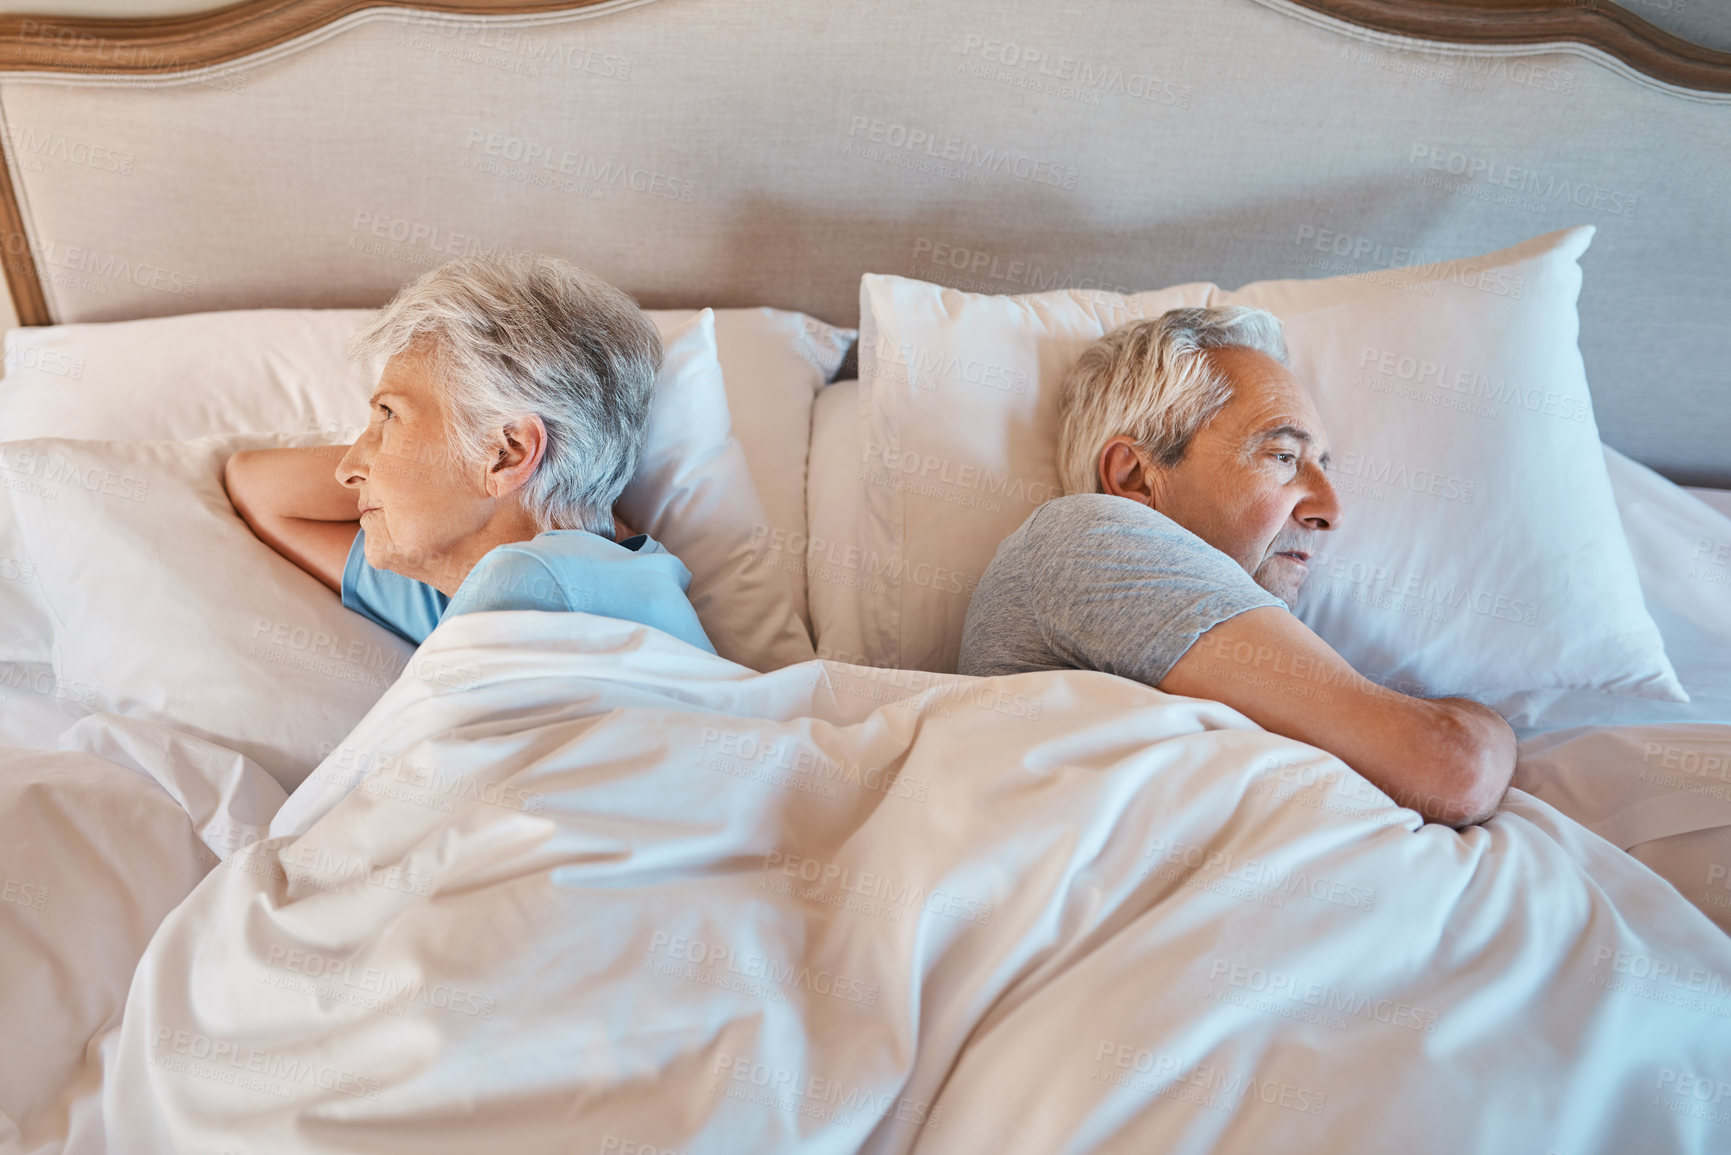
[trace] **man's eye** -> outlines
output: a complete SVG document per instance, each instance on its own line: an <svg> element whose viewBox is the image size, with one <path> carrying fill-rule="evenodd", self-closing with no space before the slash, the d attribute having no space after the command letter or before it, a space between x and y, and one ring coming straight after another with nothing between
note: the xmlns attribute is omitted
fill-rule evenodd
<svg viewBox="0 0 1731 1155"><path fill-rule="evenodd" d="M1285 464L1292 464L1297 460L1296 455L1291 453L1275 453L1275 458Z"/></svg>
<svg viewBox="0 0 1731 1155"><path fill-rule="evenodd" d="M393 411L387 406L381 403L376 406L379 411L382 419L387 419L395 415Z"/></svg>

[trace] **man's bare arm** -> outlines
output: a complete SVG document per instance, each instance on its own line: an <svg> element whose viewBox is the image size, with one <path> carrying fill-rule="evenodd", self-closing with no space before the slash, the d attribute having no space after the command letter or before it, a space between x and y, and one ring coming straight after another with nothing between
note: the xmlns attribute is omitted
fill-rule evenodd
<svg viewBox="0 0 1731 1155"><path fill-rule="evenodd" d="M1266 729L1332 752L1399 803L1416 809L1428 820L1459 827L1483 821L1495 811L1510 783L1515 761L1515 740L1509 725L1491 709L1466 699L1423 699L1395 693L1363 677L1306 626L1283 608L1263 607L1239 614L1205 632L1158 684L1166 692L1224 702Z"/></svg>
<svg viewBox="0 0 1731 1155"><path fill-rule="evenodd" d="M235 510L261 540L335 591L340 592L344 566L360 524L357 493L336 481L335 469L348 447L338 445L301 448L249 450L233 454L225 465L224 482Z"/></svg>

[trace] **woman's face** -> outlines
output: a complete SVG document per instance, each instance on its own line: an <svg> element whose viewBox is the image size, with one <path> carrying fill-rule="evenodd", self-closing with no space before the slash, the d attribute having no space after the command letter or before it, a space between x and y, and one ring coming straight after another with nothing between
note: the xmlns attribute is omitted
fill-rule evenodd
<svg viewBox="0 0 1731 1155"><path fill-rule="evenodd" d="M496 513L497 499L488 492L486 467L463 462L450 440L444 392L424 356L412 348L389 359L372 397L369 426L338 463L337 480L357 492L367 561L376 568L387 569L452 593L474 562L464 544L479 535Z"/></svg>

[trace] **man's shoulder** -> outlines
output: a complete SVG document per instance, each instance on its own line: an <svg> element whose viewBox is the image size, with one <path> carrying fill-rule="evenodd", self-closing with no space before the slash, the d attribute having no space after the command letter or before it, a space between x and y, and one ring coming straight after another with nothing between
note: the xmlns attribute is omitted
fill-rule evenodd
<svg viewBox="0 0 1731 1155"><path fill-rule="evenodd" d="M1039 599L1043 590L1047 596L1069 596L1073 583L1103 568L1120 569L1127 561L1138 562L1153 556L1171 554L1171 541L1191 536L1174 522L1146 505L1113 495L1094 493L1069 495L1049 500L1034 510L1023 523L1000 544L976 592L976 600L996 600L1011 596Z"/></svg>
<svg viewBox="0 0 1731 1155"><path fill-rule="evenodd" d="M1049 500L1036 509L1017 531L1023 545L1041 553L1047 553L1055 547L1098 545L1102 537L1114 540L1126 537L1189 537L1188 532L1163 514L1140 502L1109 494L1091 493L1069 495Z"/></svg>
<svg viewBox="0 0 1731 1155"><path fill-rule="evenodd" d="M1038 527L1043 532L1098 524L1140 526L1155 524L1175 524L1150 506L1128 498L1102 493L1078 493L1052 499L1043 504L1029 517L1028 525Z"/></svg>
<svg viewBox="0 0 1731 1155"><path fill-rule="evenodd" d="M1039 507L1001 547L992 567L1000 578L1023 583L1031 599L1059 614L1084 586L1110 587L1122 596L1144 596L1177 583L1247 592L1254 582L1238 563L1185 527L1144 503L1108 494L1077 494L1054 499Z"/></svg>

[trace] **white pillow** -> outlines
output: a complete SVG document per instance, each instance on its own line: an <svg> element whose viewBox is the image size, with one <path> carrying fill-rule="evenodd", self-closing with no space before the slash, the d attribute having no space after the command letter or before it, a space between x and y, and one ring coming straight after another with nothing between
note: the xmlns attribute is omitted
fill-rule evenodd
<svg viewBox="0 0 1731 1155"><path fill-rule="evenodd" d="M1576 690L1545 690L1515 696L1498 705L1522 739L1538 731L1594 724L1641 725L1674 722L1707 722L1731 724L1731 564L1714 565L1715 558L1731 559L1731 520L1661 476L1609 447L1603 447L1608 473L1647 607L1662 635L1668 659L1690 699L1686 702L1661 701Z"/></svg>
<svg viewBox="0 0 1731 1155"><path fill-rule="evenodd" d="M1260 304L1284 320L1294 371L1310 386L1335 443L1335 475L1347 512L1299 601L1299 614L1363 673L1406 690L1496 700L1519 691L1568 687L1684 699L1641 594L1606 475L1576 337L1581 255L1594 233L1590 227L1554 233L1478 260L1326 280L1258 283L1232 293L1199 284L1137 295L1070 291L1009 298L981 297L897 277L866 276L862 283L861 379L869 394L861 548L893 573L889 596L862 602L860 647L875 663L953 670L969 589L1001 540L1058 487L1054 463L1057 390L1076 353L1111 327L1181 305ZM1408 376L1443 382L1409 400Z"/></svg>
<svg viewBox="0 0 1731 1155"><path fill-rule="evenodd" d="M808 527L805 536L787 541L777 563L798 567L808 585L813 636L823 640L816 646L818 658L854 664L870 664L859 644L863 578L858 563L861 426L859 381L855 379L834 383L819 394L813 407L810 458L807 474ZM880 594L884 587L867 585L864 594Z"/></svg>
<svg viewBox="0 0 1731 1155"><path fill-rule="evenodd" d="M722 657L765 672L815 657L808 629L795 611L787 579L781 572L758 564L758 547L768 521L738 441L733 437L728 402L716 353L714 315L709 309L663 332L664 359L650 411L644 451L636 474L620 498L619 507L630 526L647 532L683 561L693 575L688 594L711 642Z"/></svg>
<svg viewBox="0 0 1731 1155"><path fill-rule="evenodd" d="M972 294L895 276L866 275L862 280L859 366L864 440L860 450L861 482L858 636L819 637L825 646L864 654L869 665L954 672L969 597L1000 542L1021 524L1039 503L1061 494L1056 468L1057 384L1070 363L1092 341L1126 321L1208 301L1213 285L1196 284L1132 296L1077 290L1011 297Z"/></svg>
<svg viewBox="0 0 1731 1155"><path fill-rule="evenodd" d="M320 434L328 441L352 441L367 422L367 401L380 367L357 364L346 357L347 340L374 310L303 310L269 309L197 314L129 321L17 328L6 333L5 375L0 380L0 437L7 441L51 437L103 440L184 440L224 432Z"/></svg>
<svg viewBox="0 0 1731 1155"><path fill-rule="evenodd" d="M671 362L682 333L692 341L679 372L661 372L643 464L661 480L628 490L640 523L692 569L693 601L720 654L758 669L776 668L812 657L800 575L740 560L748 546L769 538L780 524L803 527L806 442L812 394L841 361L854 335L795 313L744 309L729 311L726 324L741 396L759 458L753 467L731 434L728 386L718 362L719 336L713 316L696 335L691 311L650 312ZM351 441L364 426L377 367L358 366L346 357L348 339L371 310L259 310L16 330L8 335L8 374L0 384L0 434L10 440L40 437L176 440L224 432L306 433L328 441ZM766 512L753 476L765 478L776 499L774 516ZM17 594L0 582L0 615ZM669 455L690 460L680 469ZM675 525L675 515L697 520Z"/></svg>
<svg viewBox="0 0 1731 1155"><path fill-rule="evenodd" d="M366 399L378 377L378 367L355 364L345 355L348 339L373 310L305 310L269 309L195 314L144 320L13 329L6 336L5 378L0 381L0 440L57 437L109 440L179 440L230 432L315 434L332 443L352 441L367 422ZM715 313L715 340L736 437L767 519L753 530L766 542L805 528L805 467L813 395L835 374L857 334L796 312L758 308L720 310ZM806 590L798 572L776 570L799 619L806 621ZM663 337L696 314L694 310L649 311ZM6 590L0 586L0 617L6 612Z"/></svg>
<svg viewBox="0 0 1731 1155"><path fill-rule="evenodd" d="M835 374L858 335L856 330L838 328L799 313L766 308L714 310L715 339L734 430L768 520L752 532L763 548L783 552L789 537L803 533L806 521L806 471L814 397ZM806 583L797 564L773 564L787 559L768 553L763 559L781 574L800 619L810 627ZM663 330L693 314L688 311L650 311L649 315Z"/></svg>
<svg viewBox="0 0 1731 1155"><path fill-rule="evenodd" d="M0 444L0 554L30 560L33 581L13 584L23 626L0 633L0 668L28 672L35 697L76 698L76 707L156 720L249 756L290 790L352 727L404 667L414 647L342 606L329 590L257 540L233 511L221 481L223 463L238 448L320 442L317 435L228 434L181 442L38 439ZM730 426L714 348L712 315L706 310L668 331L643 466L622 500L627 518L665 542L694 571L691 596L706 630L722 655L766 668L812 657L811 643L773 572L755 564L751 531L763 518ZM42 679L42 661L51 660L52 682ZM465 672L437 672L460 683Z"/></svg>
<svg viewBox="0 0 1731 1155"><path fill-rule="evenodd" d="M257 762L289 791L346 734L404 667L414 647L343 606L330 590L259 541L233 511L220 478L226 457L241 448L316 443L317 438L233 433L183 442L126 442L43 439L0 444L0 459L9 477L31 479L0 492L0 551L33 559L38 618L48 625L54 687L38 675L36 688L76 698L78 706L164 722L239 752ZM22 663L30 658L8 651L0 659Z"/></svg>

